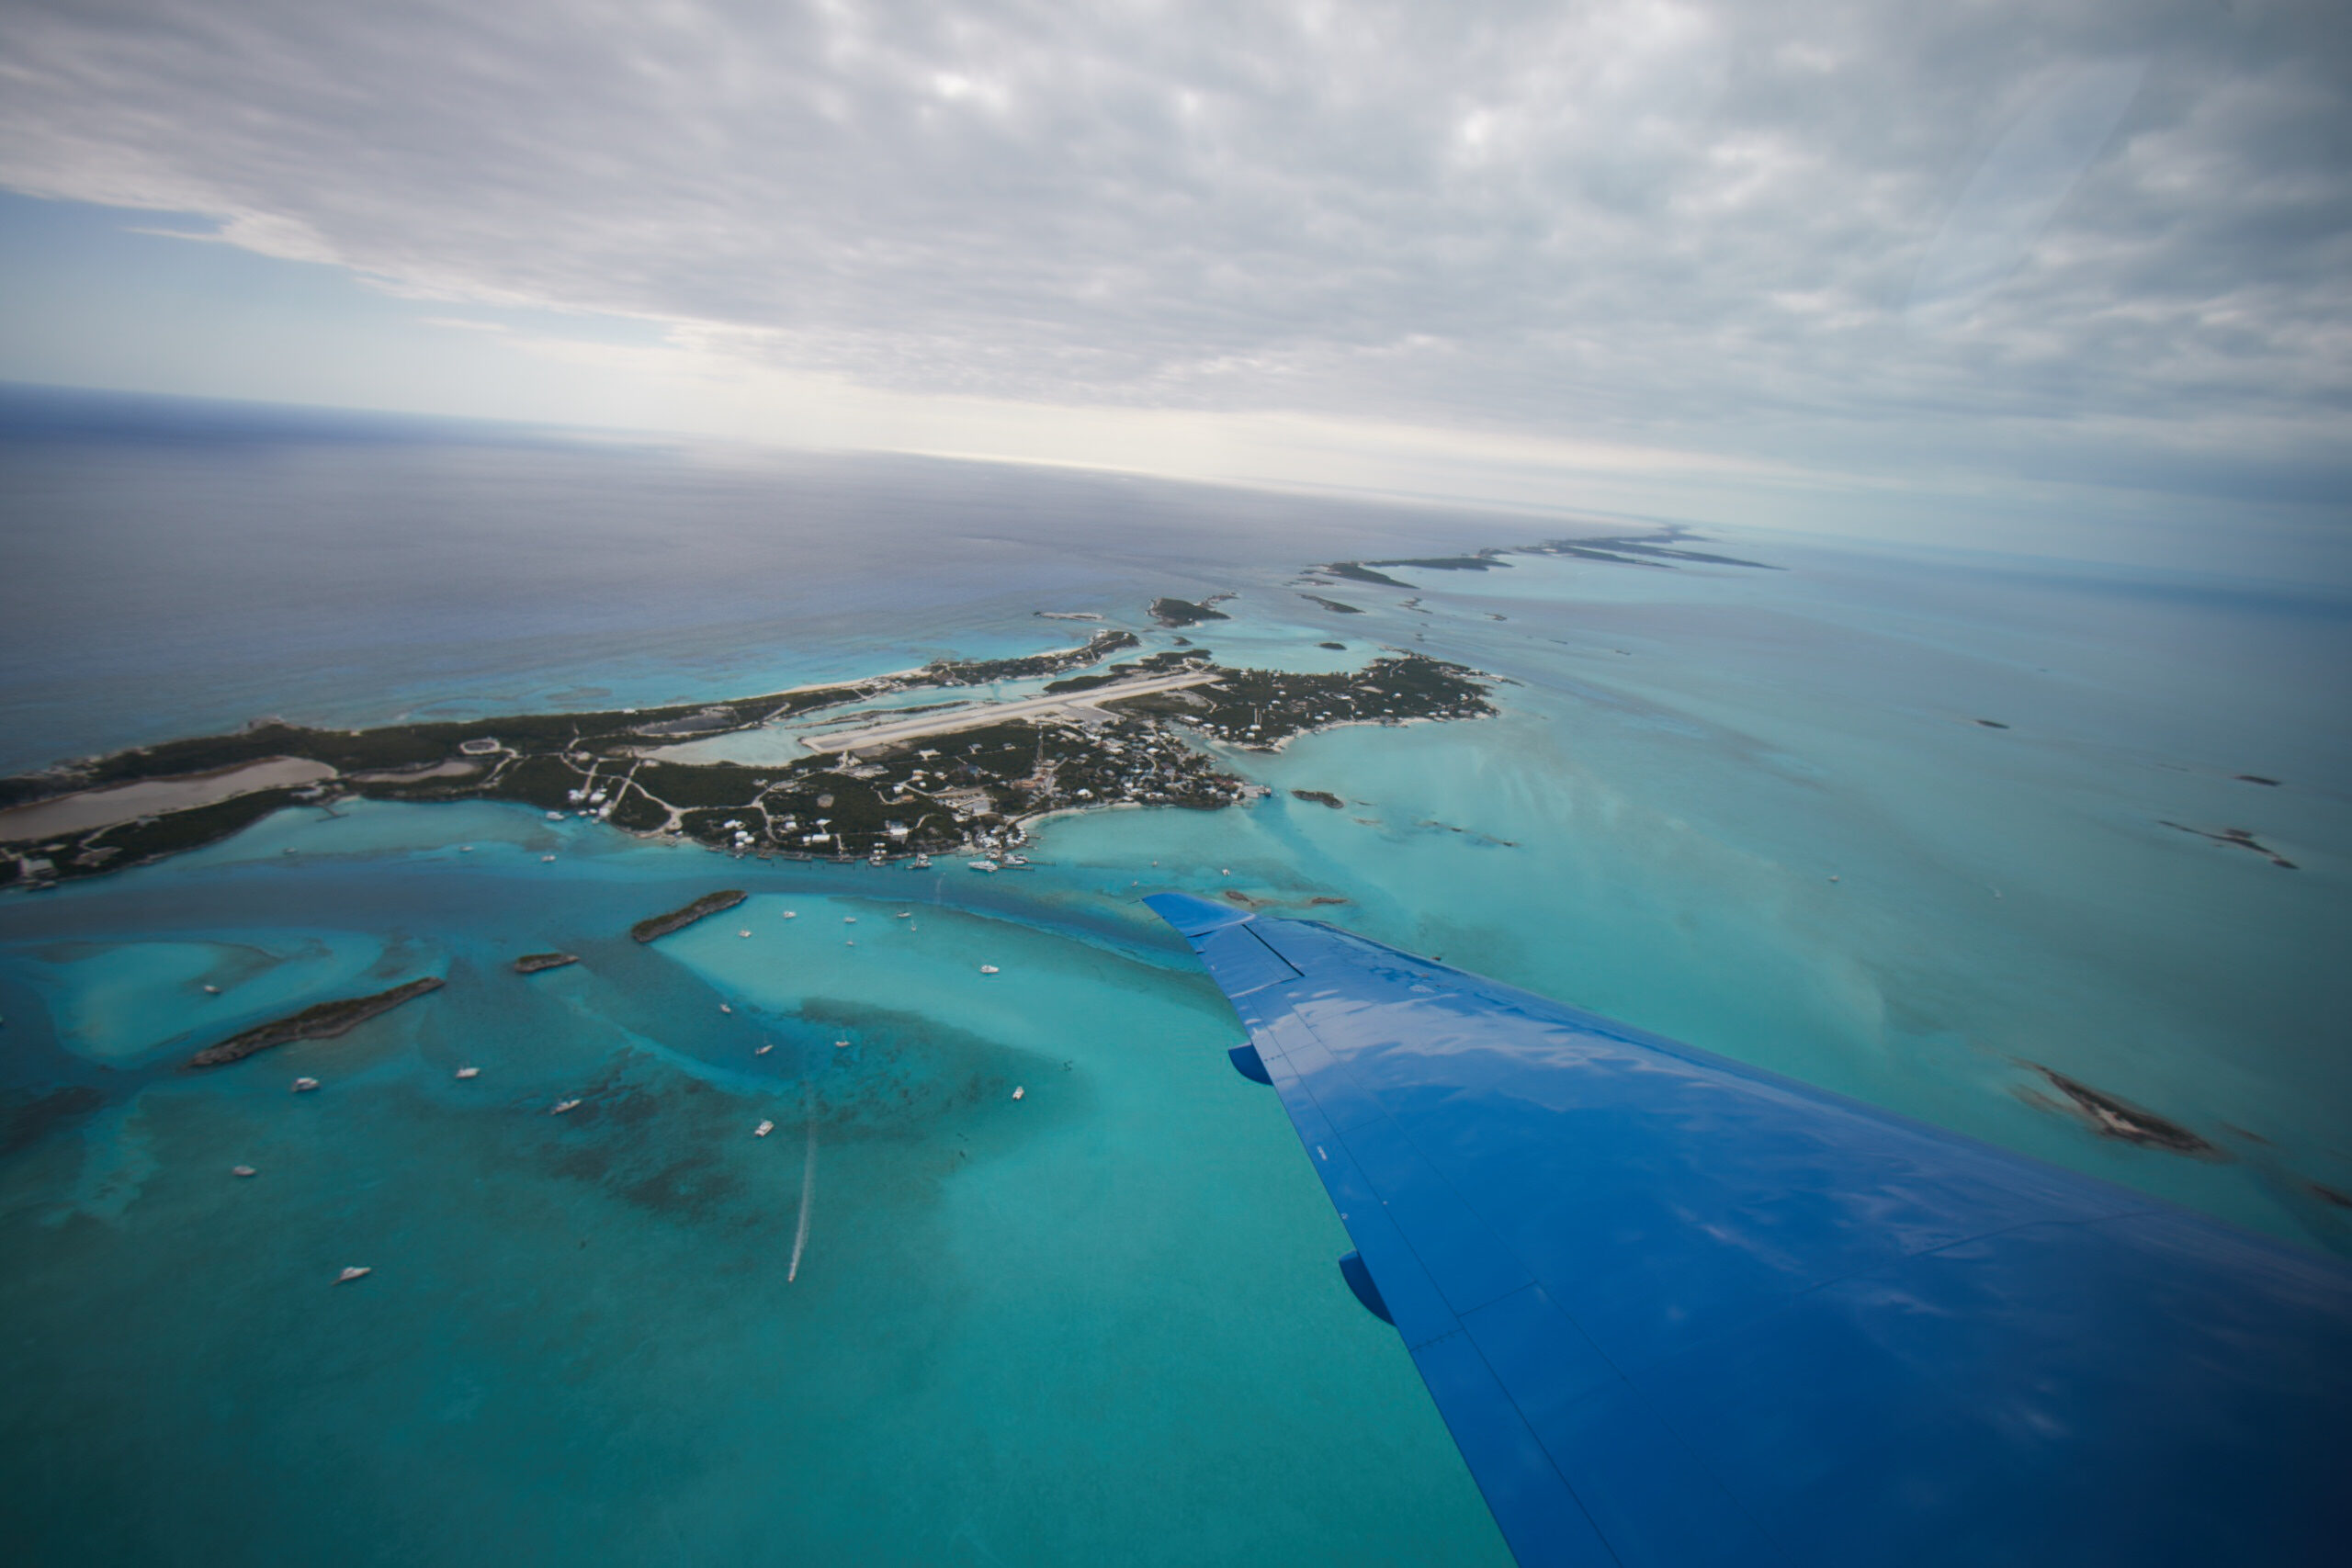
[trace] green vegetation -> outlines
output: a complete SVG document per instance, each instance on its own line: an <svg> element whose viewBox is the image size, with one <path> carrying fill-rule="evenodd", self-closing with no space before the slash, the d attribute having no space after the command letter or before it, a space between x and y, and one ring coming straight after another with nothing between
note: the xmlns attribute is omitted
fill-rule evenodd
<svg viewBox="0 0 2352 1568"><path fill-rule="evenodd" d="M1400 567L1436 570L1467 570L1483 571L1498 568L1507 568L1509 564L1498 558L1498 551L1485 551L1475 555L1440 558L1419 558L1377 560L1367 563L1374 567Z"/></svg>
<svg viewBox="0 0 2352 1568"><path fill-rule="evenodd" d="M707 894L675 910L637 922L631 929L631 936L640 943L650 942L690 925L710 915L738 906L746 900L747 893L739 889L725 889Z"/></svg>
<svg viewBox="0 0 2352 1568"><path fill-rule="evenodd" d="M200 1068L230 1064L264 1050L298 1040L329 1038L341 1035L356 1024L445 985L440 977L428 976L371 996L317 1004L295 1014L243 1032L195 1054L187 1065Z"/></svg>
<svg viewBox="0 0 2352 1568"><path fill-rule="evenodd" d="M1170 649L1048 684L1054 694L1096 692L1121 679L1188 671L1211 678L1193 687L1105 701L1099 716L1011 720L926 737L855 756L813 753L782 764L688 763L645 756L670 738L740 727L936 681L952 683L1050 674L1099 660L1137 640L1128 632L1102 632L1082 647L1017 660L934 665L922 674L719 704L395 727L356 734L269 723L236 734L170 743L6 784L39 798L80 786L232 766L280 756L311 758L342 772L324 784L260 791L202 807L17 848L0 869L42 881L90 874L220 840L284 806L365 797L402 801L504 800L560 816L594 817L636 833L674 832L733 855L876 856L972 848L997 852L1023 841L1022 820L1057 810L1121 803L1216 808L1246 799L1250 788L1183 738L1183 731L1260 749L1328 724L1468 716L1491 711L1468 671L1414 655L1385 657L1361 671L1313 675L1216 667L1205 649Z"/></svg>
<svg viewBox="0 0 2352 1568"><path fill-rule="evenodd" d="M1080 649L1007 660L975 661L936 661L925 669L923 683L951 686L1036 677L1090 665L1119 649L1139 646L1138 638L1125 631L1099 632Z"/></svg>
<svg viewBox="0 0 2352 1568"><path fill-rule="evenodd" d="M1193 689L1189 694L1207 700L1207 708L1190 716L1202 731L1216 738L1260 749L1272 749L1296 733L1340 723L1396 722L1417 718L1465 718L1494 714L1470 670L1415 654L1385 656L1360 671L1317 675L1256 671L1228 671L1216 685Z"/></svg>
<svg viewBox="0 0 2352 1568"><path fill-rule="evenodd" d="M1331 575L1349 580L1373 584L1409 589L1410 584L1371 569L1360 562L1345 561L1328 564L1320 570Z"/></svg>
<svg viewBox="0 0 2352 1568"><path fill-rule="evenodd" d="M1171 597L1162 597L1155 600L1149 607L1149 615L1161 625L1172 628L1179 628L1208 621L1230 619L1228 615L1211 607L1214 602L1195 603Z"/></svg>

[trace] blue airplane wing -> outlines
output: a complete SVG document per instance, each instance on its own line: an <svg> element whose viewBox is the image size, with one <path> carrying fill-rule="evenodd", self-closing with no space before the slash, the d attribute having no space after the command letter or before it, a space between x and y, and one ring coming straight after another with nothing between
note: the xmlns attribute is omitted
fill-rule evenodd
<svg viewBox="0 0 2352 1568"><path fill-rule="evenodd" d="M1235 1066L1277 1091L1355 1247L1340 1271L1361 1301L1395 1325L1521 1565L2309 1563L2352 1562L2352 1270L2165 1204L1312 922L1266 919L1183 894L1147 901L1186 939L1250 1031Z"/></svg>

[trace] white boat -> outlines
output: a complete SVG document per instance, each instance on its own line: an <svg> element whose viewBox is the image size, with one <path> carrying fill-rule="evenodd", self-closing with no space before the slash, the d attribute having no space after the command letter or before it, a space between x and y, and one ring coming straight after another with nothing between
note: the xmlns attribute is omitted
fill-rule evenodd
<svg viewBox="0 0 2352 1568"><path fill-rule="evenodd" d="M726 1014L731 1014L732 1009L730 1004L722 1003L718 1007L718 1010Z"/></svg>
<svg viewBox="0 0 2352 1568"><path fill-rule="evenodd" d="M977 872L994 873L1001 869L995 861L986 860L976 860L968 863L969 868Z"/></svg>
<svg viewBox="0 0 2352 1568"><path fill-rule="evenodd" d="M901 910L897 912L895 918L901 919L911 919L911 911Z"/></svg>
<svg viewBox="0 0 2352 1568"><path fill-rule="evenodd" d="M763 1055L769 1054L774 1048L773 1043L763 1043L755 1049L754 1055Z"/></svg>
<svg viewBox="0 0 2352 1568"><path fill-rule="evenodd" d="M851 1042L845 1039L837 1040L833 1043L834 1048L845 1048L849 1046Z"/></svg>
<svg viewBox="0 0 2352 1568"><path fill-rule="evenodd" d="M308 1077L298 1077L291 1085L291 1092L300 1093L312 1091L320 1088L320 1080Z"/></svg>
<svg viewBox="0 0 2352 1568"><path fill-rule="evenodd" d="M843 923L848 924L852 924L856 923L856 917L853 916L843 916Z"/></svg>
<svg viewBox="0 0 2352 1568"><path fill-rule="evenodd" d="M554 854L544 854L541 858L542 863L554 862L557 858Z"/></svg>
<svg viewBox="0 0 2352 1568"><path fill-rule="evenodd" d="M740 938L750 938L752 934L752 931L748 929L741 929L738 933Z"/></svg>
<svg viewBox="0 0 2352 1568"><path fill-rule="evenodd" d="M550 1110L550 1115L559 1115L566 1113L577 1108L582 1102L578 1098L558 1101Z"/></svg>
<svg viewBox="0 0 2352 1568"><path fill-rule="evenodd" d="M214 996L220 994L220 987L209 984L204 984L202 989L206 995Z"/></svg>
<svg viewBox="0 0 2352 1568"><path fill-rule="evenodd" d="M927 854L918 853L910 863L910 869L928 869L933 865L930 858Z"/></svg>
<svg viewBox="0 0 2352 1568"><path fill-rule="evenodd" d="M775 1124L772 1121L763 1119L753 1130L753 1136L763 1138L767 1136L773 1132Z"/></svg>
<svg viewBox="0 0 2352 1568"><path fill-rule="evenodd" d="M1025 1095L1025 1087L1016 1086L1012 1095L1012 1099L1016 1101L1023 1100Z"/></svg>
<svg viewBox="0 0 2352 1568"><path fill-rule="evenodd" d="M992 976L1001 972L998 966L991 964L982 964L978 971L985 976Z"/></svg>
<svg viewBox="0 0 2352 1568"><path fill-rule="evenodd" d="M232 1176L240 1178L252 1178L257 1174L255 1168L243 1165L233 1166L232 1171Z"/></svg>
<svg viewBox="0 0 2352 1568"><path fill-rule="evenodd" d="M788 919L797 918L797 911L787 909L782 912L782 918Z"/></svg>
<svg viewBox="0 0 2352 1568"><path fill-rule="evenodd" d="M462 1066L454 1071L456 1078L462 1080L470 1079L478 1076L481 1070L478 1066Z"/></svg>
<svg viewBox="0 0 2352 1568"><path fill-rule="evenodd" d="M342 1269L335 1282L337 1284L348 1283L369 1275L373 1268L361 1266L347 1266Z"/></svg>
<svg viewBox="0 0 2352 1568"><path fill-rule="evenodd" d="M565 819L566 813L557 810L550 810L546 813L546 819L552 821L560 821Z"/></svg>

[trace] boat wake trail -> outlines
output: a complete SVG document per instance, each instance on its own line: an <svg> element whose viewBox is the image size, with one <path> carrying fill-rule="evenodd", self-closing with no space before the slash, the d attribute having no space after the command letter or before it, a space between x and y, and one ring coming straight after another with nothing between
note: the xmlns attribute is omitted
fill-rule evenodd
<svg viewBox="0 0 2352 1568"><path fill-rule="evenodd" d="M794 1281L806 1247L809 1230L817 1160L817 1145L813 1115L808 1122L803 1179L796 1234L787 1275L787 1284Z"/></svg>

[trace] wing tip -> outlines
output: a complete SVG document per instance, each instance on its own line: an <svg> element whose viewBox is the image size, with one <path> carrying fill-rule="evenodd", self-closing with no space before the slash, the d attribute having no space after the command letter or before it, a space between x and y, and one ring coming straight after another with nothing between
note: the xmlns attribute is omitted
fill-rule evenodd
<svg viewBox="0 0 2352 1568"><path fill-rule="evenodd" d="M1167 892L1146 896L1142 901L1182 935L1189 939L1228 925L1239 924L1253 918L1249 911L1185 893Z"/></svg>

